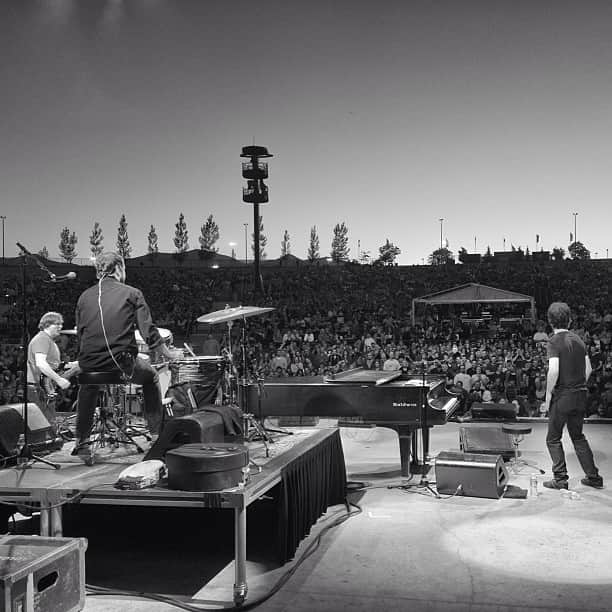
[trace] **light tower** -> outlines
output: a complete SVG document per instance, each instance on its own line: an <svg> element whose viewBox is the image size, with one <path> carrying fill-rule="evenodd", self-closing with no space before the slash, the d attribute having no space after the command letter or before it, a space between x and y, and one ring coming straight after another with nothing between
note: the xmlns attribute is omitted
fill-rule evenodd
<svg viewBox="0 0 612 612"><path fill-rule="evenodd" d="M242 147L241 157L249 158L250 160L242 163L242 175L247 181L247 187L243 187L243 201L248 204L253 204L254 232L254 274L256 290L263 294L263 284L260 272L260 238L259 205L268 203L268 189L263 180L268 178L268 162L261 162L260 159L272 157L265 147L253 145Z"/></svg>

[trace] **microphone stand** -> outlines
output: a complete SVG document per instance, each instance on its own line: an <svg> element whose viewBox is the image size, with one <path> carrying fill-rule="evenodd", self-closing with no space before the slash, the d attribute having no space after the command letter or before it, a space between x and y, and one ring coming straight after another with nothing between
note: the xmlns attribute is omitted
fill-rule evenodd
<svg viewBox="0 0 612 612"><path fill-rule="evenodd" d="M40 268L49 274L51 278L54 276L42 262L28 251L22 244L18 243L17 244L21 251L22 261L22 345L23 354L22 375L23 403L23 416L22 418L24 426L23 433L24 444L17 455L18 468L22 469L26 469L31 467L33 463L39 462L59 470L61 466L57 463L54 463L34 454L29 443L28 393L28 384L27 380L28 364L28 350L29 342L26 289L27 285L26 278L27 257L32 258Z"/></svg>

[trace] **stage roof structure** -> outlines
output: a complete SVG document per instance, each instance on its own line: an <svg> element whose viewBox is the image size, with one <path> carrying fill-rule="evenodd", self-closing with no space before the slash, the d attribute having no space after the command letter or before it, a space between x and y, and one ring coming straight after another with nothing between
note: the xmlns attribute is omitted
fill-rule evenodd
<svg viewBox="0 0 612 612"><path fill-rule="evenodd" d="M502 289L474 283L469 283L464 285L459 286L413 299L412 307L411 319L413 326L415 321L415 311L417 304L436 305L464 304L483 303L516 303L521 302L530 304L531 318L532 322L535 322L535 300L533 296L523 294Z"/></svg>

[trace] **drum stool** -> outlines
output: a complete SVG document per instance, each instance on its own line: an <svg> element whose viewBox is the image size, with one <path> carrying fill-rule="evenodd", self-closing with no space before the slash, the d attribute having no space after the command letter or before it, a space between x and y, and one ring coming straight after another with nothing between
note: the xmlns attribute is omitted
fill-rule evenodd
<svg viewBox="0 0 612 612"><path fill-rule="evenodd" d="M519 445L523 440L525 435L530 434L533 428L527 424L517 423L504 423L502 426L502 432L512 435L512 441L514 449L514 455L509 462L509 467L515 474L519 472L523 466L529 466L538 469L541 474L545 474L545 471L535 464L519 457Z"/></svg>
<svg viewBox="0 0 612 612"><path fill-rule="evenodd" d="M124 387L125 382L122 371L117 370L112 371L92 372L83 372L78 375L77 381L79 385L95 385L99 387L97 412L89 435L90 440L87 444L91 453L85 462L89 465L93 465L95 458L95 452L98 448L109 446L116 448L121 444L128 445L134 445L138 453L144 453L142 448L133 438L137 436L144 436L151 439L145 432L132 425L126 411L126 393Z"/></svg>

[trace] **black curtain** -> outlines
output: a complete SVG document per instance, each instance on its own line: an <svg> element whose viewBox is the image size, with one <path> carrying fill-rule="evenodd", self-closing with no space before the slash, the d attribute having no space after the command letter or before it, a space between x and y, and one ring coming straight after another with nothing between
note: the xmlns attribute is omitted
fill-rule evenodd
<svg viewBox="0 0 612 612"><path fill-rule="evenodd" d="M282 470L278 506L278 557L281 564L292 558L301 540L309 534L311 527L330 506L346 502L346 470L339 429L333 435L327 438L323 442L293 461Z"/></svg>

